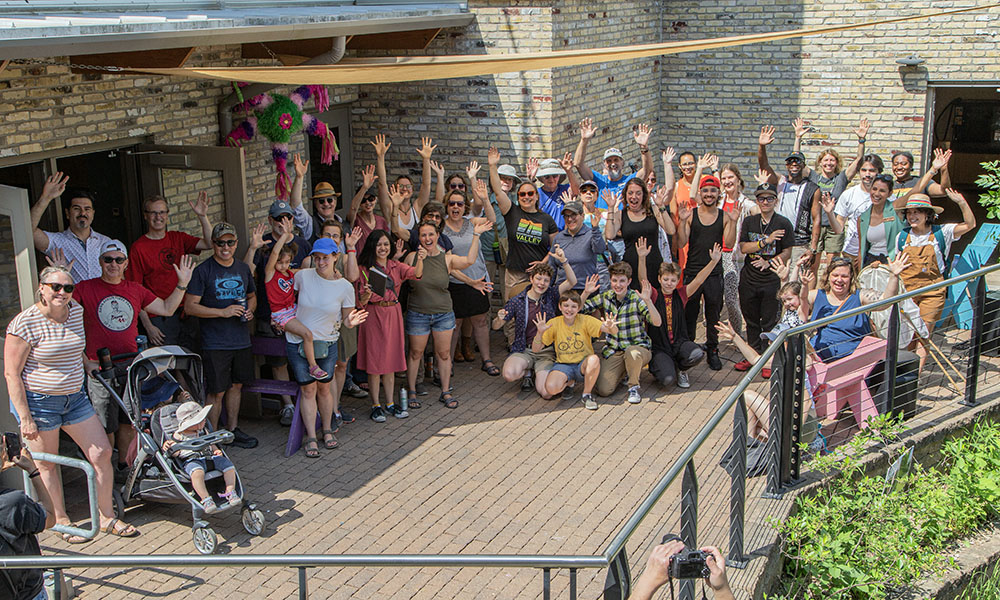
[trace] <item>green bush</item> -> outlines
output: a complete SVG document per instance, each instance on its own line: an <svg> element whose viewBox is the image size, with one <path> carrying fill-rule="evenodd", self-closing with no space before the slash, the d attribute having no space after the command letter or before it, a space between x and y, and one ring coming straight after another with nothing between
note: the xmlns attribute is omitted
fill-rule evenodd
<svg viewBox="0 0 1000 600"><path fill-rule="evenodd" d="M987 214L989 218L996 218L1000 217L1000 160L980 163L986 172L980 175L975 182L977 186L986 190L979 198L979 204L987 209Z"/></svg>
<svg viewBox="0 0 1000 600"><path fill-rule="evenodd" d="M941 464L931 469L917 464L888 483L884 477L865 474L860 460L866 448L875 442L887 443L895 439L899 426L887 420L881 420L833 453L813 461L814 468L823 472L836 471L840 474L815 496L798 498L796 515L776 526L784 540L785 569L780 598L787 600L878 600L909 587L924 574L942 569L949 564L940 554L953 541L965 535L995 515L1000 495L1000 428L992 422L978 421L967 435L944 444Z"/></svg>

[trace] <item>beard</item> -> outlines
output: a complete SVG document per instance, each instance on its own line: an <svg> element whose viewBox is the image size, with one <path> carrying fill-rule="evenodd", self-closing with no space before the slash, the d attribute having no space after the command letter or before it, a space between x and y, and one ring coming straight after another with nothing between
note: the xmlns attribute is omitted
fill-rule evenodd
<svg viewBox="0 0 1000 600"><path fill-rule="evenodd" d="M622 169L618 167L608 167L608 173L609 177L613 180L619 179L622 175Z"/></svg>

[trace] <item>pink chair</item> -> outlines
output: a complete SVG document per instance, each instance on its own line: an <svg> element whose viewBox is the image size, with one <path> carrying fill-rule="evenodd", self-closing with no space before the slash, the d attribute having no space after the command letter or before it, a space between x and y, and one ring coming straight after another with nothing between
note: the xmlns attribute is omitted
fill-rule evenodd
<svg viewBox="0 0 1000 600"><path fill-rule="evenodd" d="M836 415L846 403L850 405L858 426L863 429L867 427L867 420L878 414L874 401L866 384L865 379L873 367L885 358L886 340L868 336L862 339L857 349L850 355L830 363L815 362L806 369L813 388L813 400L817 415L820 419Z"/></svg>

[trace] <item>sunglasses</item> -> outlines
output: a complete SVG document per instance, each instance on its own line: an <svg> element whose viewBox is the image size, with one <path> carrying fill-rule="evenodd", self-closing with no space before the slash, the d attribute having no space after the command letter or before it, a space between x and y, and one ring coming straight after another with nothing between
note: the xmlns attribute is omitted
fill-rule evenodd
<svg viewBox="0 0 1000 600"><path fill-rule="evenodd" d="M893 176L886 174L879 174L874 177L872 181L880 181L889 184L893 183Z"/></svg>
<svg viewBox="0 0 1000 600"><path fill-rule="evenodd" d="M74 292L75 286L74 284L65 284L53 282L41 282L42 284L47 286L55 292L60 292L64 291L70 294Z"/></svg>
<svg viewBox="0 0 1000 600"><path fill-rule="evenodd" d="M126 262L127 258L123 257L118 257L104 256L100 258L104 264L110 264L113 262L118 264L122 264Z"/></svg>
<svg viewBox="0 0 1000 600"><path fill-rule="evenodd" d="M368 196L364 198L363 197L362 203L373 203L376 201L376 197L372 196Z"/></svg>
<svg viewBox="0 0 1000 600"><path fill-rule="evenodd" d="M843 257L836 257L829 262L831 267L835 266L840 266L845 265L853 267L853 263L852 259L847 258Z"/></svg>
<svg viewBox="0 0 1000 600"><path fill-rule="evenodd" d="M527 191L523 192L518 192L518 197L533 197L536 195L535 191Z"/></svg>
<svg viewBox="0 0 1000 600"><path fill-rule="evenodd" d="M449 185L450 189L455 190L465 190L467 186L463 183L452 183L450 184Z"/></svg>
<svg viewBox="0 0 1000 600"><path fill-rule="evenodd" d="M315 199L315 202L319 204L332 204L336 203L336 198L334 197L327 197L325 198L319 198Z"/></svg>
<svg viewBox="0 0 1000 600"><path fill-rule="evenodd" d="M452 207L454 206L459 207L464 207L465 203L464 201L452 201L448 202L448 207Z"/></svg>
<svg viewBox="0 0 1000 600"><path fill-rule="evenodd" d="M276 221L292 220L293 216L290 214L285 213L272 218Z"/></svg>
<svg viewBox="0 0 1000 600"><path fill-rule="evenodd" d="M223 247L235 247L239 241L235 240L213 240L213 242L216 246Z"/></svg>

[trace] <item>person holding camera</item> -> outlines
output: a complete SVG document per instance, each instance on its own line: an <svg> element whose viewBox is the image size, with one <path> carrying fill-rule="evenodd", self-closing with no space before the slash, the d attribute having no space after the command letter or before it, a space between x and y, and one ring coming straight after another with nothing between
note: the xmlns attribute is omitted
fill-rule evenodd
<svg viewBox="0 0 1000 600"><path fill-rule="evenodd" d="M0 488L0 556L41 556L37 534L54 525L56 520L52 501L28 449L21 447L18 435L14 433L4 433L3 469L15 465L24 470L32 481L35 494L39 501L32 500L26 493L18 489ZM0 572L0 597L16 600L46 600L42 569L7 569Z"/></svg>
<svg viewBox="0 0 1000 600"><path fill-rule="evenodd" d="M665 584L672 584L671 564L686 551L684 543L677 538L655 547L647 561L646 568L637 580L628 600L651 600L659 589ZM715 600L736 600L728 582L725 570L725 560L717 547L707 546L700 549L704 554L704 565L710 574L705 578L713 592Z"/></svg>

